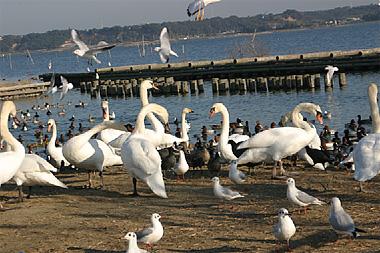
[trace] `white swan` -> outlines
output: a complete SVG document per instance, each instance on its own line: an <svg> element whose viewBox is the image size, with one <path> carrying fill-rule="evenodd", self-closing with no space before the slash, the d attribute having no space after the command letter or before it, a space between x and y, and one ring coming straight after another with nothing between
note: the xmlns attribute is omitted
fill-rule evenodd
<svg viewBox="0 0 380 253"><path fill-rule="evenodd" d="M22 185L26 186L45 185L55 186L63 188L67 188L67 186L57 179L51 172L57 172L57 169L55 168L48 162L39 156L35 154L26 154L23 160L21 165L13 177L14 182L15 181L19 191L19 200L23 202L23 198Z"/></svg>
<svg viewBox="0 0 380 253"><path fill-rule="evenodd" d="M121 150L121 155L124 166L129 172L133 178L134 191L133 195L137 195L136 178L137 178L145 182L155 194L163 198L167 198L165 187L161 170L161 159L155 145L152 143L150 138L145 135L145 129L144 120L148 113L156 113L166 124L168 121L168 114L165 108L156 104L148 104L142 108L138 115L135 128L132 134L123 144Z"/></svg>
<svg viewBox="0 0 380 253"><path fill-rule="evenodd" d="M57 138L57 133L56 124L54 119L49 119L47 124L48 128L47 130L48 132L52 131L52 135L50 140L47 146L47 151L48 155L50 155L53 166L57 168L61 168L65 166L69 166L70 164L65 158L62 151L62 147L56 147L55 143Z"/></svg>
<svg viewBox="0 0 380 253"><path fill-rule="evenodd" d="M218 151L223 159L229 162L234 161L238 159L234 154L232 151L232 147L229 143L228 145L229 129L229 114L227 108L221 103L214 103L210 110L209 116L212 117L217 113L221 113L222 117L222 127L218 144Z"/></svg>
<svg viewBox="0 0 380 253"><path fill-rule="evenodd" d="M238 149L247 149L239 158L237 162L239 164L243 164L251 162L255 163L265 161L270 161L279 162L280 168L282 174L285 172L283 168L281 159L296 153L311 142L315 135L315 130L307 122L300 120L298 114L302 111L308 112L316 117L316 118L321 124L323 121L322 112L319 106L311 103L301 103L294 108L292 115L293 124L297 127L288 127L274 128L260 132L246 141L239 145ZM272 172L272 177L276 177L276 165Z"/></svg>
<svg viewBox="0 0 380 253"><path fill-rule="evenodd" d="M179 159L177 163L175 164L174 171L177 175L178 176L182 175L182 179L184 179L184 174L189 170L189 166L186 160L185 154L184 154L183 150L180 150L179 153Z"/></svg>
<svg viewBox="0 0 380 253"><path fill-rule="evenodd" d="M107 128L109 129L105 129L99 132L98 137L98 139L102 141L107 144L110 144L113 148L114 146L110 143L120 137L122 135L130 132L118 130L117 129ZM103 122L109 121L110 120L109 107L109 102L105 100L101 102L102 114L103 118Z"/></svg>
<svg viewBox="0 0 380 253"><path fill-rule="evenodd" d="M120 156L116 155L111 147L102 141L95 139L91 139L92 136L101 131L108 128L118 129L120 130L125 129L122 124L110 121L106 121L81 134L73 137L67 141L64 145L62 150L64 156L69 163L79 168L89 170L88 178L89 182L89 187L92 187L90 171L98 171L101 179L101 188L103 185L103 176L102 174L104 166L110 166L119 164L123 164L122 163Z"/></svg>
<svg viewBox="0 0 380 253"><path fill-rule="evenodd" d="M25 148L17 139L13 137L8 128L8 121L9 115L16 118L16 108L14 103L10 101L4 101L1 109L0 120L0 133L1 137L7 144L11 151L1 152L0 155L0 185L10 180L17 172L25 156ZM0 209L4 208L0 202Z"/></svg>
<svg viewBox="0 0 380 253"><path fill-rule="evenodd" d="M377 84L371 83L368 88L368 96L371 110L372 122L373 133L363 137L355 147L353 151L353 157L355 168L354 179L360 182L360 190L363 191L363 182L367 181L371 179L377 175L380 171L380 120L379 111L377 103L377 92L378 94Z"/></svg>

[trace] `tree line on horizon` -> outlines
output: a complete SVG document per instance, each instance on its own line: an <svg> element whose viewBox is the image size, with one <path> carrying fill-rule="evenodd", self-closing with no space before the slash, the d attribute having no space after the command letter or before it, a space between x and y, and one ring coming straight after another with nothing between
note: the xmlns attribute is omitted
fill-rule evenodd
<svg viewBox="0 0 380 253"><path fill-rule="evenodd" d="M79 30L79 34L83 41L89 44L96 44L100 41L105 41L109 43L127 43L140 42L143 35L145 41L155 41L159 39L160 30L165 26L168 28L172 39L188 38L198 38L228 34L249 33L278 30L304 28L317 27L334 24L345 24L355 22L375 21L380 20L380 6L374 4L354 7L341 7L329 10L315 11L306 11L302 12L294 10L287 10L278 14L261 14L254 16L242 17L232 16L224 18L218 17L211 18L200 22L189 21L169 22L127 26L117 26L95 29ZM70 32L71 28L64 30L54 30L43 33L32 33L24 35L8 35L0 36L0 52L4 53L9 52L21 52L27 50L49 50L61 48L71 40Z"/></svg>

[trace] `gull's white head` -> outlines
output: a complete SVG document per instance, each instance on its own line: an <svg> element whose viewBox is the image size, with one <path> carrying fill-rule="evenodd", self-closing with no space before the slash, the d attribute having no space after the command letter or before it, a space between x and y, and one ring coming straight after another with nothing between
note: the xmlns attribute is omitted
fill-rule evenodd
<svg viewBox="0 0 380 253"><path fill-rule="evenodd" d="M217 177L213 177L211 181L215 183L219 183L219 178Z"/></svg>
<svg viewBox="0 0 380 253"><path fill-rule="evenodd" d="M339 198L335 197L332 198L330 204L331 202L331 207L335 208L334 209L342 207L341 206L341 202Z"/></svg>
<svg viewBox="0 0 380 253"><path fill-rule="evenodd" d="M283 208L281 208L280 210L279 208L278 215L279 217L283 217L284 216L289 215L289 213L287 209Z"/></svg>
<svg viewBox="0 0 380 253"><path fill-rule="evenodd" d="M123 239L125 239L129 241L133 240L137 240L137 237L135 233L133 232L128 232L124 237Z"/></svg>
<svg viewBox="0 0 380 253"><path fill-rule="evenodd" d="M295 186L295 180L292 178L288 178L287 181L287 185L290 186Z"/></svg>
<svg viewBox="0 0 380 253"><path fill-rule="evenodd" d="M73 53L81 57L85 54L84 53L82 50L78 49L77 49L73 51Z"/></svg>
<svg viewBox="0 0 380 253"><path fill-rule="evenodd" d="M152 222L155 221L159 221L161 217L159 214L155 213L153 214L152 214L151 218Z"/></svg>

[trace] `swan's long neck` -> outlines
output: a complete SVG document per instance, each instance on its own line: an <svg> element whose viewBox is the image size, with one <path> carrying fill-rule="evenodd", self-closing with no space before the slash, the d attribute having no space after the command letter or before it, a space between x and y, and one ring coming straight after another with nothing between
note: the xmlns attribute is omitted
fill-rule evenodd
<svg viewBox="0 0 380 253"><path fill-rule="evenodd" d="M152 125L154 130L158 132L163 133L165 132L165 130L161 122L155 117L153 113L148 113L147 116L148 120L150 121ZM148 97L148 89L142 85L140 87L140 98L142 107L143 107L149 104Z"/></svg>
<svg viewBox="0 0 380 253"><path fill-rule="evenodd" d="M56 123L52 124L52 135L50 140L48 144L48 146L53 147L55 147L55 143L57 138L57 133L56 124L54 124Z"/></svg>
<svg viewBox="0 0 380 253"><path fill-rule="evenodd" d="M220 112L221 112L222 118L222 128L220 136L220 143L221 145L225 145L228 143L229 129L229 114L227 109L226 108L222 108Z"/></svg>
<svg viewBox="0 0 380 253"><path fill-rule="evenodd" d="M183 110L181 117L182 122L181 129L181 137L184 142L188 142L189 138L187 133L186 124L186 114L188 114L184 111Z"/></svg>
<svg viewBox="0 0 380 253"><path fill-rule="evenodd" d="M380 133L380 121L379 110L377 102L377 86L374 84L370 84L368 91L369 102L371 111L372 123L372 129L373 133Z"/></svg>
<svg viewBox="0 0 380 253"><path fill-rule="evenodd" d="M300 104L295 107L292 113L292 121L295 127L297 127L303 129L308 132L313 130L313 129L307 122L303 121L303 120L299 115L301 111L310 112L311 114L312 110L311 106L307 103L302 103L304 104Z"/></svg>
<svg viewBox="0 0 380 253"><path fill-rule="evenodd" d="M7 103L4 102L0 117L0 133L2 137L3 140L11 147L12 151L25 153L25 149L23 145L15 138L13 136L9 131L8 126L8 120L11 110L11 105Z"/></svg>

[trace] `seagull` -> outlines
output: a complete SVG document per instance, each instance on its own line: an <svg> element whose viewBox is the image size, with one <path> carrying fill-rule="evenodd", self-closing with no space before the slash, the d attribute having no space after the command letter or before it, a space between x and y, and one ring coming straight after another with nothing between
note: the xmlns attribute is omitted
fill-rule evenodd
<svg viewBox="0 0 380 253"><path fill-rule="evenodd" d="M287 245L289 252L290 250L290 246L289 241L291 237L295 234L296 230L296 228L292 220L289 216L288 210L284 208L280 208L278 212L278 223L274 225L273 230L274 235L278 241L286 240L287 241Z"/></svg>
<svg viewBox="0 0 380 253"><path fill-rule="evenodd" d="M168 63L169 61L169 56L172 55L178 57L177 53L171 50L170 42L169 39L169 35L166 27L164 27L161 32L160 37L160 47L155 47L155 49L154 50L159 53L160 57L162 63Z"/></svg>
<svg viewBox="0 0 380 253"><path fill-rule="evenodd" d="M299 206L304 207L304 211L306 215L306 207L311 204L320 205L326 204L325 202L321 201L318 199L296 188L295 184L295 180L292 178L288 178L287 181L287 197L289 201Z"/></svg>
<svg viewBox="0 0 380 253"><path fill-rule="evenodd" d="M58 89L56 85L55 87L55 74L53 73L51 77L50 84L48 91L45 93L47 94L51 93L52 94L56 93Z"/></svg>
<svg viewBox="0 0 380 253"><path fill-rule="evenodd" d="M230 166L229 173L229 178L236 184L242 184L245 180L246 176L242 171L238 170L236 161L232 161Z"/></svg>
<svg viewBox="0 0 380 253"><path fill-rule="evenodd" d="M126 253L148 253L148 251L144 250L139 248L137 244L137 237L135 233L133 232L129 232L122 238L129 241L128 245L128 249L127 249Z"/></svg>
<svg viewBox="0 0 380 253"><path fill-rule="evenodd" d="M207 5L214 3L222 1L220 0L196 0L192 2L191 2L188 7L187 9L187 13L190 18L192 16L196 14L198 15L195 18L196 21L202 21L204 18L204 10Z"/></svg>
<svg viewBox="0 0 380 253"><path fill-rule="evenodd" d="M71 89L73 89L73 84L68 82L66 78L62 76L60 76L62 84L60 87L61 88L62 88L60 99L61 100L63 99L67 92Z"/></svg>
<svg viewBox="0 0 380 253"><path fill-rule="evenodd" d="M221 186L219 182L219 178L218 177L214 177L213 176L212 181L214 184L213 188L214 194L217 197L222 199L231 200L236 198L240 198L245 197L238 192L234 191L226 187Z"/></svg>
<svg viewBox="0 0 380 253"><path fill-rule="evenodd" d="M151 215L151 219L152 227L146 228L142 231L136 232L138 242L142 242L146 244L152 248L152 244L157 242L162 238L164 231L163 232L163 227L160 221L158 220L162 217L159 214L155 213Z"/></svg>
<svg viewBox="0 0 380 253"><path fill-rule="evenodd" d="M353 220L349 214L345 212L345 211L341 205L341 201L337 197L333 197L331 201L331 203L329 213L329 222L330 224L337 233L346 234L347 234L355 238L359 236L358 232L362 232L365 233L367 232L361 229L357 228L356 228Z"/></svg>
<svg viewBox="0 0 380 253"><path fill-rule="evenodd" d="M179 176L180 175L182 175L182 179L184 179L184 174L189 170L189 166L186 160L185 154L184 154L183 150L180 150L179 153L179 159L177 163L175 164L174 171L177 175L177 179Z"/></svg>
<svg viewBox="0 0 380 253"><path fill-rule="evenodd" d="M74 42L79 48L79 49L74 50L73 53L80 57L86 58L89 60L89 64L93 59L96 63L100 64L102 62L96 58L97 54L111 49L116 46L115 44L111 45L103 41L99 42L99 44L95 46L87 46L83 41L79 39L78 33L73 29L71 32L72 39Z"/></svg>
<svg viewBox="0 0 380 253"><path fill-rule="evenodd" d="M331 80L332 82L333 75L335 71L339 71L340 70L336 67L329 65L325 67L325 71L326 70L328 71L326 75L327 79L327 84L330 85L331 85Z"/></svg>

